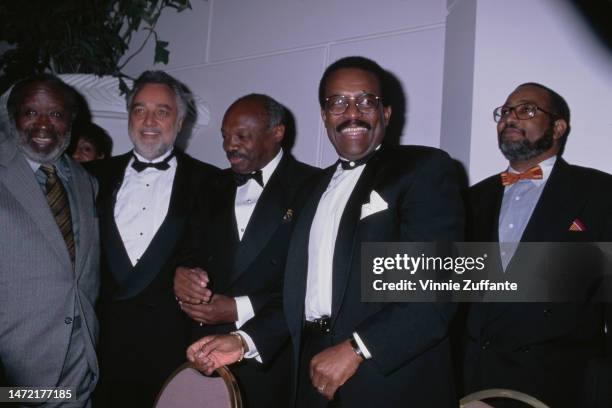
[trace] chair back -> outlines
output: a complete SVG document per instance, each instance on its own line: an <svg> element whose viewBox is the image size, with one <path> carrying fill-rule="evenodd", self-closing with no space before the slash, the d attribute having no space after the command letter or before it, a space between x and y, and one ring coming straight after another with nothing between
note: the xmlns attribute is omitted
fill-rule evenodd
<svg viewBox="0 0 612 408"><path fill-rule="evenodd" d="M233 375L228 368L224 366L217 369L214 376L206 376L200 372L190 363L185 363L178 368L168 379L156 399L155 408L242 408L242 403L238 385Z"/></svg>
<svg viewBox="0 0 612 408"><path fill-rule="evenodd" d="M509 399L522 402L526 407L539 408L551 408L534 397L518 391L506 389L488 389L486 390L478 391L470 394L464 397L460 400L460 408L494 408L494 405L489 405L481 400L485 400L494 398L499 399Z"/></svg>

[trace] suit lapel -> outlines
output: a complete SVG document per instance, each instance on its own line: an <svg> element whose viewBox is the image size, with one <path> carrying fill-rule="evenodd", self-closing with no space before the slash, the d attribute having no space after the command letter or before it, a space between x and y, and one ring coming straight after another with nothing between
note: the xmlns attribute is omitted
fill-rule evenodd
<svg viewBox="0 0 612 408"><path fill-rule="evenodd" d="M0 159L0 164L6 165L6 168L1 169L0 178L2 182L31 217L40 230L43 238L46 239L56 254L67 270L72 270L72 266L68 252L64 240L51 212L45 196L42 191L30 166L11 141L5 139L3 149L5 154Z"/></svg>
<svg viewBox="0 0 612 408"><path fill-rule="evenodd" d="M562 158L558 158L537 204L521 238L521 242L556 241L566 233L572 221L571 216L576 213L575 209L582 206L585 198L579 194L572 194L572 180L570 166Z"/></svg>
<svg viewBox="0 0 612 408"><path fill-rule="evenodd" d="M92 244L92 240L95 229L94 223L98 221L94 215L94 209L90 207L86 204L95 202L95 193L88 178L76 176L79 169L76 169L76 164L72 160L68 160L72 180L73 190L73 195L76 201L75 205L76 213L78 220L79 229L78 244L76 248L75 271L77 280L84 268L88 253Z"/></svg>
<svg viewBox="0 0 612 408"><path fill-rule="evenodd" d="M258 255L267 244L280 224L287 210L287 196L288 182L286 173L289 156L285 155L275 170L265 187L256 205L248 224L242 240L239 244L235 259L231 280L233 281L242 274Z"/></svg>
<svg viewBox="0 0 612 408"><path fill-rule="evenodd" d="M569 166L563 159L558 158L554 166L521 238L521 243L528 242L552 242L558 240L570 225L566 220L573 212L572 207L583 205L580 197L568 199L571 181ZM532 251L521 250L520 243L506 269L506 274L520 276L522 270L516 270L515 265L523 265L527 262L538 262L534 259ZM501 317L511 307L511 302L490 304L490 308L488 312L487 323L490 324ZM501 195L503 198L503 189Z"/></svg>
<svg viewBox="0 0 612 408"><path fill-rule="evenodd" d="M471 205L471 210L473 211L471 225L472 230L469 237L470 241L475 242L499 242L499 220L504 191L504 187L501 182L501 178L499 175L491 179L490 183L478 197L478 202ZM470 305L470 318L468 323L472 332L476 333L483 327L487 326L508 308L509 303L484 303ZM497 248L495 254L491 254L488 263L496 263L494 270L503 273L499 251Z"/></svg>
<svg viewBox="0 0 612 408"><path fill-rule="evenodd" d="M346 288L349 275L351 271L350 267L354 256L358 256L355 251L359 252L360 248L355 243L356 236L355 231L360 220L361 210L362 205L369 201L369 197L382 167L384 152L381 151L370 159L353 190L348 200L340 221L339 227L334 249L332 272L332 311L331 316L333 325L337 317Z"/></svg>

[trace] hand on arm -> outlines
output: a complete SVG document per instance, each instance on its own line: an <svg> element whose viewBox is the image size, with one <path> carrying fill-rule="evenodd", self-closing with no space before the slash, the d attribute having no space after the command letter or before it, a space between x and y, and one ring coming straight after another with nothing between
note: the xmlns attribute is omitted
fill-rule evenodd
<svg viewBox="0 0 612 408"><path fill-rule="evenodd" d="M195 365L197 369L208 375L212 374L219 367L241 361L246 351L247 346L241 336L236 334L229 334L225 335L214 335L205 337L192 344L187 350L187 359Z"/></svg>
<svg viewBox="0 0 612 408"><path fill-rule="evenodd" d="M353 349L348 339L340 344L330 347L315 355L310 362L310 377L313 385L326 399L331 400L338 388L354 375L364 358L357 355Z"/></svg>

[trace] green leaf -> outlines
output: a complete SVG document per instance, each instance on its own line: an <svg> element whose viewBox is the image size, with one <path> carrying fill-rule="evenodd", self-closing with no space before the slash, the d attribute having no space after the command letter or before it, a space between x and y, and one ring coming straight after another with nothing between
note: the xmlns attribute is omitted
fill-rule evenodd
<svg viewBox="0 0 612 408"><path fill-rule="evenodd" d="M156 43L154 61L154 63L159 63L168 64L169 58L169 51L166 49L169 44L169 42L157 40Z"/></svg>

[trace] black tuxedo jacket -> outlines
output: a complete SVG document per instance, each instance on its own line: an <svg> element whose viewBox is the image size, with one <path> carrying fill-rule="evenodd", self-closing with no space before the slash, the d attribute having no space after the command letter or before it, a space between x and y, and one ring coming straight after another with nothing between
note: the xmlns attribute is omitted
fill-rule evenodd
<svg viewBox="0 0 612 408"><path fill-rule="evenodd" d="M286 152L266 184L254 210L241 240L238 236L234 202L237 188L230 169L225 170L214 187L214 196L202 201L198 211L190 222L190 231L183 250L183 265L200 266L208 272L210 280L209 287L216 293L232 297L248 296L257 317L264 304L271 302L279 304L288 246L296 215L300 213L301 201L296 199L301 188L307 180L322 171L297 161ZM289 347L284 347L275 358L263 365L249 358L231 368L237 378L246 407L286 407L288 403L288 390L291 360ZM214 325L193 325L194 339L217 333L228 333L237 329L234 323Z"/></svg>
<svg viewBox="0 0 612 408"><path fill-rule="evenodd" d="M331 343L337 344L351 337L354 330L358 333L373 357L361 364L355 375L339 389L338 394L343 406L373 407L383 405L387 407L456 407L449 344L446 334L455 309L451 304L406 303L361 303L360 254L362 242L431 241L461 241L463 237L464 213L451 161L445 153L431 147L382 147L368 162L349 199L342 216L334 249L331 327ZM298 367L303 329L310 228L320 200L335 170L332 165L316 184L298 219L291 242L286 269L284 291L284 313L293 344L295 368L294 379L299 375L308 375L309 366ZM281 339L282 318L275 321L271 310L266 310L258 320L246 325L245 329L253 338L263 356L271 354ZM388 203L388 209L360 219L362 205L368 202L374 190Z"/></svg>
<svg viewBox="0 0 612 408"><path fill-rule="evenodd" d="M101 368L101 380L96 397L97 406L152 406L154 398L165 380L185 359L185 350L188 345L189 323L175 301L172 288L175 258L187 226L188 219L195 206L195 197L202 192L209 191L212 180L218 176L219 169L198 161L175 149L177 162L177 167L172 189L167 215L139 262L132 266L115 222L114 211L117 192L122 184L125 171L131 157L129 153L91 165L90 170L100 181L98 201L102 249L102 286L98 307L101 326L99 357Z"/></svg>
<svg viewBox="0 0 612 408"><path fill-rule="evenodd" d="M466 393L488 388L510 388L533 395L552 407L610 407L612 384L609 369L611 336L604 333L604 324L612 328L611 316L606 304L534 303L485 303L471 305L467 319L467 333L464 358L464 384ZM592 242L612 240L612 176L595 170L571 165L558 158L523 234L520 242ZM469 206L468 239L478 242L498 242L498 223L504 190L499 175L495 175L470 188ZM507 275L520 274L515 261L525 255L520 246L506 269ZM569 231L574 220L579 220L586 226L585 232Z"/></svg>

